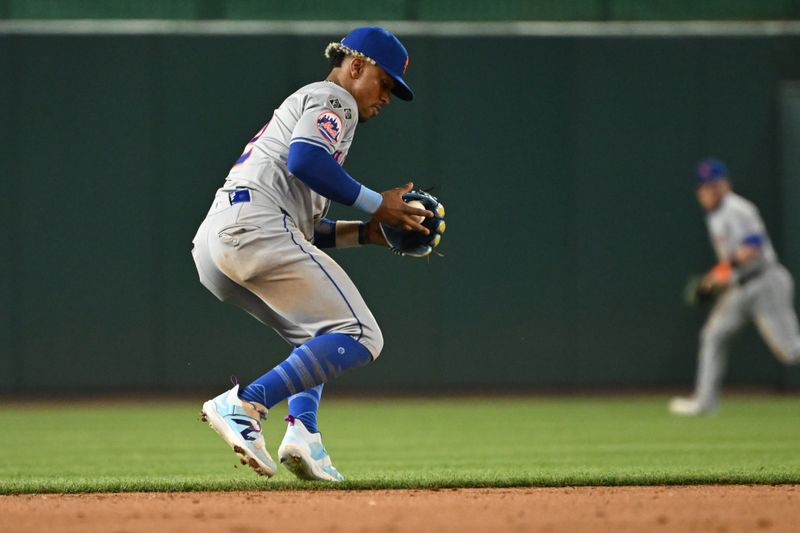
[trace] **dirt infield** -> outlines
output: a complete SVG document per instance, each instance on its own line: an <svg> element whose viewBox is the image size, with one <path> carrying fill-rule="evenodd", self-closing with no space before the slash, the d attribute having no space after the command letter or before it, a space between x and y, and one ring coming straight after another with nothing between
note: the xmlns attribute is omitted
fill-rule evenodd
<svg viewBox="0 0 800 533"><path fill-rule="evenodd" d="M315 531L338 532L452 532L457 533L556 531L629 532L637 531L670 532L796 532L800 523L800 485L777 486L703 486L416 490L408 491L304 491L228 493L131 493L117 494L0 496L0 530L5 533L43 531L50 533L71 532L233 532L237 533Z"/></svg>

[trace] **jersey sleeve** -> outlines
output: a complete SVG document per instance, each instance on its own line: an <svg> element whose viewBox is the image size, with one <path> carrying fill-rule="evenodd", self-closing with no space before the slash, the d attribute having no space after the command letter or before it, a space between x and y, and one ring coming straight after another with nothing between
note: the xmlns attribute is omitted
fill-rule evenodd
<svg viewBox="0 0 800 533"><path fill-rule="evenodd" d="M301 115L292 131L287 162L288 170L315 192L329 199L355 208L371 214L379 208L383 199L381 194L366 187L344 171L341 165L346 148L352 140L352 131L346 132L345 127L355 128L353 123L347 124L344 118L353 119L352 108L343 108L341 99L323 94L310 94L304 102ZM344 140L349 132L349 139Z"/></svg>
<svg viewBox="0 0 800 533"><path fill-rule="evenodd" d="M719 218L715 217L709 217L707 220L707 224L708 232L712 246L718 261L727 261L729 257L728 245L729 235L730 231L726 224Z"/></svg>
<svg viewBox="0 0 800 533"><path fill-rule="evenodd" d="M756 246L760 246L763 242L765 238L765 228L756 208L737 210L731 220L734 247L737 248L743 245Z"/></svg>
<svg viewBox="0 0 800 533"><path fill-rule="evenodd" d="M321 148L331 154L337 151L341 145L346 135L345 130L347 126L341 104L338 108L328 104L330 101L339 102L336 98L318 95L309 95L304 104L302 113L292 133L290 145L296 142L301 142Z"/></svg>

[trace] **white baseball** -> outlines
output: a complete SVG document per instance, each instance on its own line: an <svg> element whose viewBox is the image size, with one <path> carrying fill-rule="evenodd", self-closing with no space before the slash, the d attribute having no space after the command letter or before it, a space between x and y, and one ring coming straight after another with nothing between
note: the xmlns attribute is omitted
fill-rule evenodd
<svg viewBox="0 0 800 533"><path fill-rule="evenodd" d="M424 205L421 201L417 200L412 200L407 202L407 205L416 208L425 210L426 209ZM420 215L412 215L416 222L421 223L425 220L425 217Z"/></svg>

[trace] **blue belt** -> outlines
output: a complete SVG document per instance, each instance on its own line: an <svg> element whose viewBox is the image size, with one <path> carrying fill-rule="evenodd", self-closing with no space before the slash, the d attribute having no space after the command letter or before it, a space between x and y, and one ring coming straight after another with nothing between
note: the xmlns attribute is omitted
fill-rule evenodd
<svg viewBox="0 0 800 533"><path fill-rule="evenodd" d="M228 193L229 200L231 205L234 205L238 203L245 203L251 201L250 189L243 189L234 191Z"/></svg>

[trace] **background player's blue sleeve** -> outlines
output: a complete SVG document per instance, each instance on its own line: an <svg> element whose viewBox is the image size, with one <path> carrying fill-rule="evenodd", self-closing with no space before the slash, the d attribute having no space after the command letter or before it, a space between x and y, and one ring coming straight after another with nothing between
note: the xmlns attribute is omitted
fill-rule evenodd
<svg viewBox="0 0 800 533"><path fill-rule="evenodd" d="M765 239L763 234L757 233L749 235L744 239L741 244L754 247L759 247L763 246Z"/></svg>
<svg viewBox="0 0 800 533"><path fill-rule="evenodd" d="M309 188L325 197L342 204L355 207L370 214L376 212L382 201L382 195L360 184L348 174L333 158L327 151L320 147L302 141L296 140L290 144L288 159L288 168L290 172L306 184Z"/></svg>

